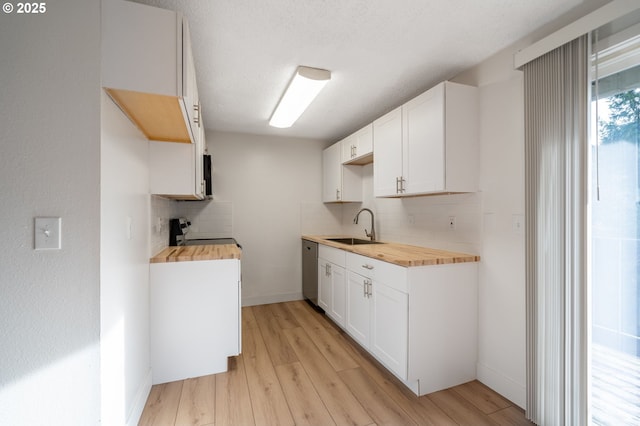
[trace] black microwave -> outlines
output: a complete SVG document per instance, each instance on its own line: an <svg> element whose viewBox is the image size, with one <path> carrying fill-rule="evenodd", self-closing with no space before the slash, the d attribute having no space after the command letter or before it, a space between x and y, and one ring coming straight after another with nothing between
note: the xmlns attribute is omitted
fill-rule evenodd
<svg viewBox="0 0 640 426"><path fill-rule="evenodd" d="M205 194L204 192L205 197L209 198L213 195L212 188L212 168L211 155L205 154L203 157L203 177L205 188Z"/></svg>

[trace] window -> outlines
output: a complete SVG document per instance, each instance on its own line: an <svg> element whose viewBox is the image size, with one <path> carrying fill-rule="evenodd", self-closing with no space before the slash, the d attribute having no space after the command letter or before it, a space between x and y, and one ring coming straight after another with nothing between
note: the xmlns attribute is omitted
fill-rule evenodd
<svg viewBox="0 0 640 426"><path fill-rule="evenodd" d="M640 36L635 36L614 44L604 41L605 48L597 52L597 80L593 84L592 122L598 125L592 130L593 140L591 150L590 187L590 252L589 265L591 277L591 411L593 424L602 425L640 424L640 144ZM593 45L598 48L598 40Z"/></svg>

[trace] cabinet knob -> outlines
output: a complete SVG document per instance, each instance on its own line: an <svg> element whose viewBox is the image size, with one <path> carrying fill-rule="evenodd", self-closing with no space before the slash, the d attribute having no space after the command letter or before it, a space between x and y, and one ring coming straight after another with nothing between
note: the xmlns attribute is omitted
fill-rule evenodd
<svg viewBox="0 0 640 426"><path fill-rule="evenodd" d="M362 267L366 269L370 270L374 269L374 266L372 265L367 264L363 264Z"/></svg>

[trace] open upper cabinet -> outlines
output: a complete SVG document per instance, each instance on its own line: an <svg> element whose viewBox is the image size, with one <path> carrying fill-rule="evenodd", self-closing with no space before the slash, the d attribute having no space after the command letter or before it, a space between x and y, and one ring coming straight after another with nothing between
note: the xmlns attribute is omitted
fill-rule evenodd
<svg viewBox="0 0 640 426"><path fill-rule="evenodd" d="M149 140L189 143L195 143L200 136L202 124L188 25L181 13L125 1L103 2L102 85L111 98Z"/></svg>

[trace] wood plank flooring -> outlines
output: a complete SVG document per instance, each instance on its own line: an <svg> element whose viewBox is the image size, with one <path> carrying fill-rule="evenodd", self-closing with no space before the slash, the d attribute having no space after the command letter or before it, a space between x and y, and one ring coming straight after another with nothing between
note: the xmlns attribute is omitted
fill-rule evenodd
<svg viewBox="0 0 640 426"><path fill-rule="evenodd" d="M363 425L530 425L522 410L479 382L475 381L420 397L417 397L327 318L313 310L306 302L298 301L242 308L243 354L231 359L229 372L153 386L139 424L160 426L287 425Z"/></svg>

